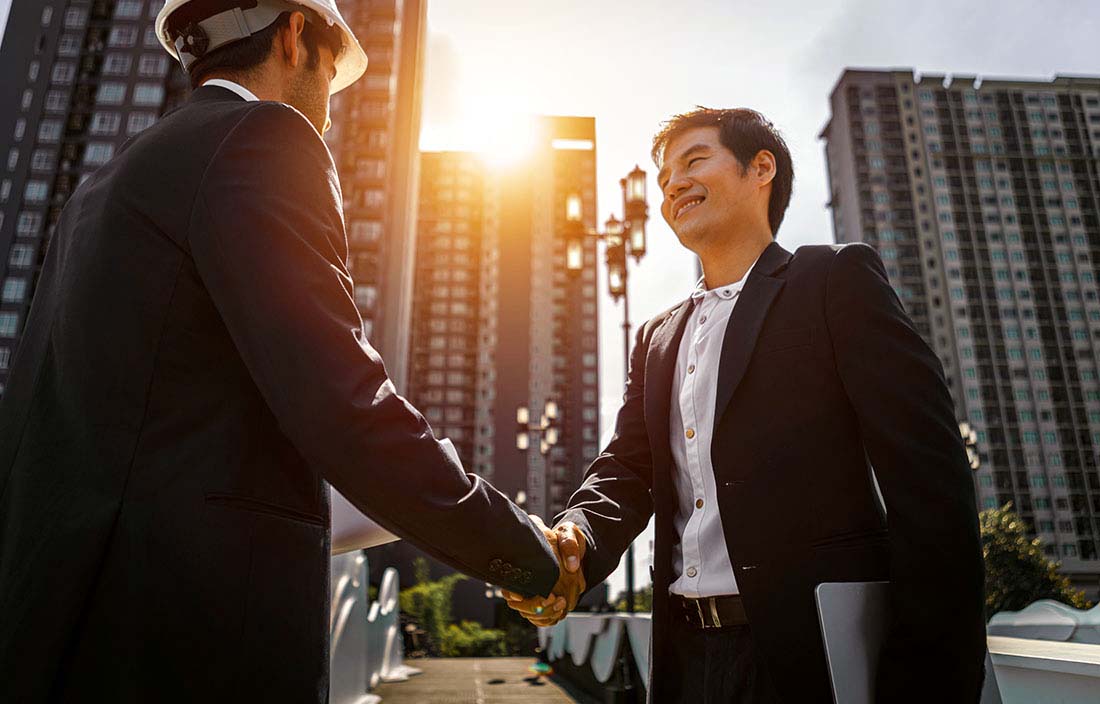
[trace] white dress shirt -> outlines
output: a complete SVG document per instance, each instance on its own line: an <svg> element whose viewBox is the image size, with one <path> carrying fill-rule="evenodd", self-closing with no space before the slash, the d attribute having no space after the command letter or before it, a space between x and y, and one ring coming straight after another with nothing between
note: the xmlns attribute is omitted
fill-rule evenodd
<svg viewBox="0 0 1100 704"><path fill-rule="evenodd" d="M235 82L223 79L214 78L204 81L203 86L211 85L221 87L229 90L235 93L247 101L260 101L257 96L246 88Z"/></svg>
<svg viewBox="0 0 1100 704"><path fill-rule="evenodd" d="M715 421L715 407L721 354L727 325L751 268L740 281L707 291L701 278L692 297L692 307L679 348L672 385L670 421L670 442L674 462L673 479L678 498L677 511L673 521L680 540L673 547L673 580L669 588L670 593L693 598L737 594L739 590L728 552L718 504L716 483L711 460L711 447Z"/></svg>

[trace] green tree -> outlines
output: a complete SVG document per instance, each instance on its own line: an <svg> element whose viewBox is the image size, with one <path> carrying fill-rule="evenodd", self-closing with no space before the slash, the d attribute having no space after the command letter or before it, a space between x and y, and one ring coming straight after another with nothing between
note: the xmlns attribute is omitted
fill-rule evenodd
<svg viewBox="0 0 1100 704"><path fill-rule="evenodd" d="M422 565L418 562L415 567L416 571L417 584L401 591L399 596L400 608L409 619L424 632L427 637L425 649L428 654L434 656L440 655L447 627L451 624L451 610L453 589L457 582L467 578L463 575L456 573L435 581L429 581L426 560Z"/></svg>
<svg viewBox="0 0 1100 704"><path fill-rule="evenodd" d="M441 655L445 657L493 657L507 655L504 630L488 629L473 621L464 621L459 624L450 624L444 631L441 642Z"/></svg>
<svg viewBox="0 0 1100 704"><path fill-rule="evenodd" d="M1089 608L1083 592L1073 589L1067 577L1056 573L1060 564L1046 558L1043 554L1040 540L1027 538L1025 522L1012 509L1012 503L1001 508L982 511L979 516L985 567L986 615L987 619L997 612L1007 610L1017 611L1039 599L1053 599L1080 609Z"/></svg>
<svg viewBox="0 0 1100 704"><path fill-rule="evenodd" d="M653 601L653 585L650 584L635 591L634 596L635 612L651 612ZM626 591L620 592L614 603L614 607L616 611L624 612L627 610Z"/></svg>

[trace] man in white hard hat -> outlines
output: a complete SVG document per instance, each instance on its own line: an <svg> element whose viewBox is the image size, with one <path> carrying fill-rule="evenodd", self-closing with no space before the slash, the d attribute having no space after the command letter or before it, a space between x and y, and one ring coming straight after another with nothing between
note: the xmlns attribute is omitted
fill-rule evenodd
<svg viewBox="0 0 1100 704"><path fill-rule="evenodd" d="M328 483L387 529L470 575L528 596L555 594L575 602L583 577L558 565L582 553L582 542L550 543L543 528L481 478L465 473L414 408L398 395L365 335L352 293L338 179L321 135L327 123L328 96L363 73L366 57L330 0L245 0L170 0L156 22L161 39L187 70L196 88L187 103L135 138L76 190L60 216L0 413L0 702L326 702L328 682L330 516Z"/></svg>

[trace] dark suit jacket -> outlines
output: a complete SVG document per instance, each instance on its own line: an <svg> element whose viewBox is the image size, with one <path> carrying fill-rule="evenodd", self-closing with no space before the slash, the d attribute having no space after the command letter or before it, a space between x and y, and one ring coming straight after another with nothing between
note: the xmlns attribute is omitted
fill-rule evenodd
<svg viewBox="0 0 1100 704"><path fill-rule="evenodd" d="M550 592L559 574L553 554L525 514L487 483L450 461L421 416L393 390L380 358L365 339L353 296L338 180L328 150L312 126L294 109L272 102L245 102L222 88L204 87L179 109L139 136L73 194L58 223L0 416L0 702L327 701L329 610L329 483L383 526L467 574L529 594Z"/></svg>
<svg viewBox="0 0 1100 704"><path fill-rule="evenodd" d="M775 686L788 702L827 702L831 698L813 591L821 581L891 581L893 617L878 679L880 701L977 702L984 659L983 570L973 484L941 366L915 330L889 284L877 253L865 245L802 247L793 255L774 243L765 250L752 271L729 320L721 353L712 458L726 541L755 642ZM692 305L690 300L647 322L637 333L625 398L611 443L593 464L560 520L575 520L590 541L584 567L588 584L598 584L616 567L622 553L655 511L655 571L650 695L656 703L670 700L666 657L676 498L669 435L671 385L678 348ZM872 464L885 498L888 518L883 514L872 485Z"/></svg>

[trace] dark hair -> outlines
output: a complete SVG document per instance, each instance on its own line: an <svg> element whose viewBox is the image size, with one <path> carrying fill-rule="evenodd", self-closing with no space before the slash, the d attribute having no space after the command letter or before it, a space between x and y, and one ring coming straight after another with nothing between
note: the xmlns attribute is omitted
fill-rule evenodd
<svg viewBox="0 0 1100 704"><path fill-rule="evenodd" d="M199 87L208 75L215 72L238 74L247 72L263 63L271 53L275 37L279 30L289 25L290 11L281 13L270 25L248 37L223 46L196 60L189 68L188 75L192 89ZM337 28L328 26L304 6L302 11L306 18L302 34L302 39L307 51L306 67L312 71L318 67L320 59L318 48L323 43L329 47L335 58L342 50L342 38ZM187 6L172 14L168 22L169 35L174 37L192 21L211 16L210 11L205 8L206 3L194 3L203 7L197 7L196 12L205 12L195 17L195 12L185 14Z"/></svg>
<svg viewBox="0 0 1100 704"><path fill-rule="evenodd" d="M768 209L768 219L774 237L777 233L790 201L793 184L793 165L789 150L782 136L771 122L759 112L747 108L729 109L712 109L699 106L696 110L675 116L664 122L654 138L651 155L658 168L662 165L665 150L672 139L688 130L701 127L717 127L721 144L735 156L745 172L754 157L763 149L773 153L776 164L776 173L771 184L771 191Z"/></svg>

